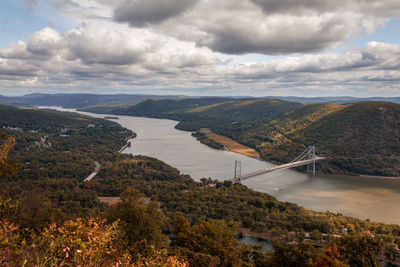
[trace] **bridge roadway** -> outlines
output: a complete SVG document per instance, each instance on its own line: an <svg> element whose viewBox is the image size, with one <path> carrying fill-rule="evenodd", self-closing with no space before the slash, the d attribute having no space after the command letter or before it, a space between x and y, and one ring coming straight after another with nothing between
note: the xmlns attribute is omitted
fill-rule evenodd
<svg viewBox="0 0 400 267"><path fill-rule="evenodd" d="M257 171L245 174L241 176L241 180L242 180L250 178L256 176L274 171L296 167L309 164L315 162L313 161L318 161L326 159L326 157L314 157L316 158L293 162L264 169ZM238 177L233 177L235 178L228 179L228 181L235 181L240 180Z"/></svg>

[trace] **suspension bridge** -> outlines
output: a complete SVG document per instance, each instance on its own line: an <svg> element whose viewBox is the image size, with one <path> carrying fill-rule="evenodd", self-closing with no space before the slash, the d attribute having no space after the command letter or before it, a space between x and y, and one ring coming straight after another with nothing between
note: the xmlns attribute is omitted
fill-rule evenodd
<svg viewBox="0 0 400 267"><path fill-rule="evenodd" d="M304 150L300 155L290 162L285 164L280 165L264 169L249 173L242 175L241 172L241 161L235 161L234 177L227 180L234 182L241 182L241 181L252 177L271 172L279 170L287 169L295 167L307 165L307 172L312 172L315 176L315 162L326 159L326 157L321 157L316 155L315 150L315 146L310 146Z"/></svg>

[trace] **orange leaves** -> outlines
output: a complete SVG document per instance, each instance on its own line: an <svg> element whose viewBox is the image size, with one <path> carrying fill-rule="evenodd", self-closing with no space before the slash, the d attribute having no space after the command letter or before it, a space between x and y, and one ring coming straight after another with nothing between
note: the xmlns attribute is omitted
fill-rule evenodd
<svg viewBox="0 0 400 267"><path fill-rule="evenodd" d="M20 237L16 232L18 227L11 223L6 220L2 220L0 223L0 266L11 263L16 263L14 259L20 252L18 244L20 243ZM25 240L21 241L25 243Z"/></svg>
<svg viewBox="0 0 400 267"><path fill-rule="evenodd" d="M14 137L10 137L5 134L1 132L0 133L0 178L4 178L10 175L11 175L15 174L17 170L17 166L11 163L11 161L7 158L10 151L14 145L15 141Z"/></svg>
<svg viewBox="0 0 400 267"><path fill-rule="evenodd" d="M163 250L160 251L155 249L153 255L147 258L142 258L134 262L130 254L123 248L115 244L119 235L118 222L111 225L106 225L103 219L93 218L87 221L80 219L68 221L61 225L52 224L42 231L40 235L33 235L29 246L25 240L20 240L18 233L18 227L7 221L0 221L0 266L5 264L18 265L25 263L26 265L55 266L128 266L140 267L144 266L175 267L187 267L188 263L172 256L167 256L167 252Z"/></svg>

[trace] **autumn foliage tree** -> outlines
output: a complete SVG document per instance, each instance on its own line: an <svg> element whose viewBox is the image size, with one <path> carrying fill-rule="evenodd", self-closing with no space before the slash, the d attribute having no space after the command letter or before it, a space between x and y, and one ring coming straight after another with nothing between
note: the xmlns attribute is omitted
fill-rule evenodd
<svg viewBox="0 0 400 267"><path fill-rule="evenodd" d="M112 223L118 221L122 229L123 239L129 248L130 252L136 260L142 257L148 257L153 255L154 249L158 250L164 248L166 245L166 236L162 234L162 229L165 219L161 211L158 210L157 203L150 201L146 201L141 193L130 186L121 196L122 201L113 207L106 214L107 222Z"/></svg>
<svg viewBox="0 0 400 267"><path fill-rule="evenodd" d="M14 146L15 140L14 138L10 137L5 134L1 132L0 133L0 176L1 178L5 178L16 173L17 169L17 165L13 164L13 163L9 158L8 160L8 155L13 146Z"/></svg>
<svg viewBox="0 0 400 267"><path fill-rule="evenodd" d="M229 225L224 221L220 220L209 222L201 220L192 226L183 215L178 213L173 220L173 228L174 235L171 239L170 247L172 252L182 256L188 260L190 266L251 266L246 249L234 237L236 230L236 225Z"/></svg>

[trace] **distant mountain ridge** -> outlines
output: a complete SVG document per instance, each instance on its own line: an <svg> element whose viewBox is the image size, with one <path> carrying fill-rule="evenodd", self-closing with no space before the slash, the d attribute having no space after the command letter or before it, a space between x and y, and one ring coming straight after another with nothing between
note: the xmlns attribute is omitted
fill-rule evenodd
<svg viewBox="0 0 400 267"><path fill-rule="evenodd" d="M145 99L151 99L180 98L184 96L161 95L163 96L156 95L128 94L112 94L108 95L90 94L42 94L37 93L16 97L0 96L0 103L13 104L18 104L40 106L61 106L67 108L79 108L88 106L103 105L133 105Z"/></svg>
<svg viewBox="0 0 400 267"><path fill-rule="evenodd" d="M22 96L6 96L0 95L0 103L34 105L46 105L61 106L67 108L80 108L92 106L117 105L127 106L132 105L148 99L156 100L165 99L193 99L222 98L234 100L253 99L278 99L290 102L298 102L303 104L324 103L349 104L364 101L382 101L387 102L400 103L400 97L373 97L363 98L346 96L340 97L309 97L287 96L269 96L263 97L241 96L197 96L175 95L132 94L52 94L35 93Z"/></svg>
<svg viewBox="0 0 400 267"><path fill-rule="evenodd" d="M372 101L379 102L387 102L400 103L400 97L364 97L366 98L358 97L351 97L347 96L339 97L307 97L287 96L289 97L281 96L277 96L273 98L276 98L281 99L286 101L290 101L299 102L304 104L325 103L347 104L351 103L362 102Z"/></svg>

